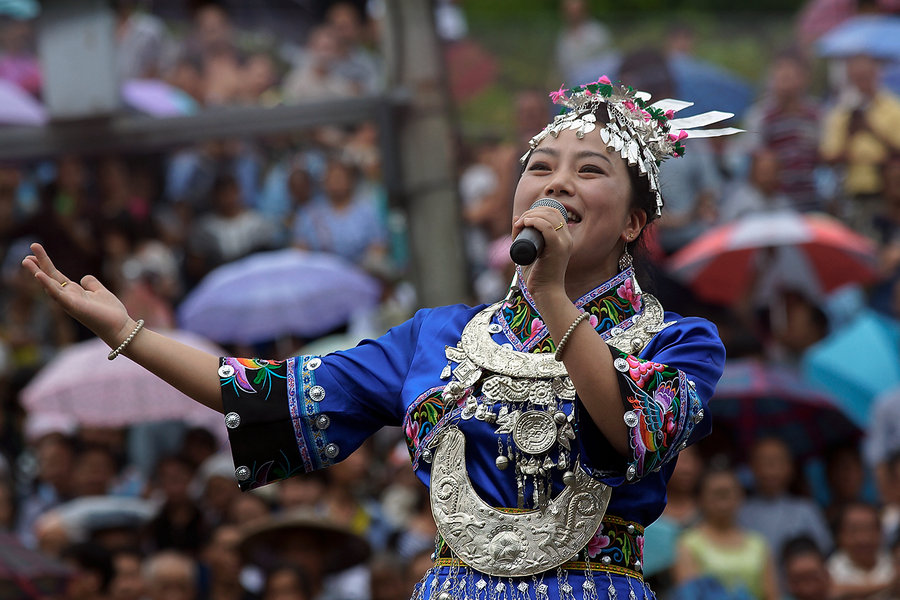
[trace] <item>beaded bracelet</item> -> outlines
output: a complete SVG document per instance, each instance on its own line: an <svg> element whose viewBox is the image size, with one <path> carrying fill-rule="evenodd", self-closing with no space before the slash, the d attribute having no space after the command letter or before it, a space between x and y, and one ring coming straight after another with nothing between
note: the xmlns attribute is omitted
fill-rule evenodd
<svg viewBox="0 0 900 600"><path fill-rule="evenodd" d="M562 352L570 336L578 325L584 320L590 316L588 312L583 312L574 320L558 344L554 357L556 361L561 361Z"/></svg>
<svg viewBox="0 0 900 600"><path fill-rule="evenodd" d="M129 345L136 335L144 326L144 320L142 318L136 322L136 326L124 341L116 348L109 353L108 358L110 361L116 358Z"/></svg>

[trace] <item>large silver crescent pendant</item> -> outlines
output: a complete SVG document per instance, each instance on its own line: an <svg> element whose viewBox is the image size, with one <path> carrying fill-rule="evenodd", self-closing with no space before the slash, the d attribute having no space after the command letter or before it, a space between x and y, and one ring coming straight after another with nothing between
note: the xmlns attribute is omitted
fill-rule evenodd
<svg viewBox="0 0 900 600"><path fill-rule="evenodd" d="M448 427L439 437L432 465L430 492L432 512L440 534L453 551L464 563L481 572L500 577L523 577L553 569L574 557L589 541L600 526L611 495L611 487L593 479L576 463L574 485L569 485L543 509L509 513L491 507L474 490L465 466L465 437L457 427Z"/></svg>

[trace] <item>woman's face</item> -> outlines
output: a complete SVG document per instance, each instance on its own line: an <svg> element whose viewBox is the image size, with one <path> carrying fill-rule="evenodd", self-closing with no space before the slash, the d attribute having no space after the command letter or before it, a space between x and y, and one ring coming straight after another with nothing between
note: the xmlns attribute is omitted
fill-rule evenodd
<svg viewBox="0 0 900 600"><path fill-rule="evenodd" d="M717 523L730 523L734 521L743 499L743 492L735 475L729 472L708 475L703 484L700 494L700 501L702 510L707 520Z"/></svg>
<svg viewBox="0 0 900 600"><path fill-rule="evenodd" d="M608 150L597 130L588 133L580 140L572 130L565 130L557 137L547 136L532 153L519 180L514 197L514 221L537 200L546 197L557 200L564 205L569 213L568 227L573 239L573 246L567 273L576 272L591 276L596 281L603 281L617 273L617 263L628 235L634 240L646 220L645 212L631 207L631 185L627 164L616 152Z"/></svg>

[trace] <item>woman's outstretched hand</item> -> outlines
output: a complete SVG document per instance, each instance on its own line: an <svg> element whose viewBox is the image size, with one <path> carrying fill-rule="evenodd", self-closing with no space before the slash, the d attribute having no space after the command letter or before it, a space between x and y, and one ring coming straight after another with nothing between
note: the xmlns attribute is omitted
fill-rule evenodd
<svg viewBox="0 0 900 600"><path fill-rule="evenodd" d="M91 274L82 278L80 283L71 280L56 268L43 247L38 242L30 246L33 253L23 260L23 267L33 274L49 296L55 301L71 316L80 322L108 344L114 347L125 338L134 326L123 303Z"/></svg>

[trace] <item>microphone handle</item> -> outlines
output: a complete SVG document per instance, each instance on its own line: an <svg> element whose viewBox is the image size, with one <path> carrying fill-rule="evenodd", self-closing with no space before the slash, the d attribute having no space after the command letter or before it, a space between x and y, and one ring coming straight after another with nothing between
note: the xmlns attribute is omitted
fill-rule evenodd
<svg viewBox="0 0 900 600"><path fill-rule="evenodd" d="M510 248L510 256L516 264L524 266L533 263L543 250L544 245L544 241L543 237L539 231L532 227L525 227L517 236Z"/></svg>

